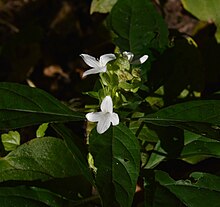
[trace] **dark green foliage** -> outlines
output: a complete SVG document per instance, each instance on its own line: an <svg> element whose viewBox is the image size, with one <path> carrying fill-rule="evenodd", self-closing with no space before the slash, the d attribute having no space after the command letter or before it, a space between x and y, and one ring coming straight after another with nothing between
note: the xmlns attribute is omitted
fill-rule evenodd
<svg viewBox="0 0 220 207"><path fill-rule="evenodd" d="M210 6L204 11L204 3L200 3L197 8L191 1L183 0L185 8L201 19L209 20L207 24L199 23L192 34L184 34L177 30L168 28L165 21L173 28L167 18L162 18L169 12L165 8L168 1L135 0L93 1L91 10L94 14L90 16L89 9L91 1L70 0L0 1L0 80L5 82L0 82L0 130L2 135L0 166L0 206L5 207L41 206L46 207L70 207L74 206L89 207L142 207L219 207L220 185L219 171L220 145L220 103L219 46L217 0L209 1ZM86 122L85 113L103 111L102 99L109 94L113 101L113 111L119 115L119 125L109 127L105 133L99 134L94 123ZM78 56L83 52L97 57L115 50L116 59L107 64L107 71L100 76L96 75L81 79L83 71L87 69ZM149 59L143 64L132 64L122 51L131 51L137 59L143 55L149 55ZM30 133L24 126L41 125L37 131L32 132L37 138L31 139ZM82 96L81 91L89 90L86 94L99 101ZM108 16L95 13L95 12L109 12ZM106 118L111 116L111 110L105 113ZM25 83L38 86L34 88L25 85ZM188 18L194 18L184 11ZM105 124L105 118L98 120ZM105 30L106 22L110 31ZM112 37L115 46L110 40L110 33ZM9 132L14 128L19 132ZM64 104L57 99L65 100ZM50 93L59 98L54 98ZM18 83L8 83L13 81Z"/></svg>
<svg viewBox="0 0 220 207"><path fill-rule="evenodd" d="M94 165L98 168L97 172L96 183L97 186L102 199L103 206L109 207L114 206L118 206L125 207L131 205L139 172L139 164L140 160L139 147L138 142L136 138L123 124L118 125L120 126L112 127L106 132L102 135L99 135L94 129L90 138L90 151L94 158Z"/></svg>

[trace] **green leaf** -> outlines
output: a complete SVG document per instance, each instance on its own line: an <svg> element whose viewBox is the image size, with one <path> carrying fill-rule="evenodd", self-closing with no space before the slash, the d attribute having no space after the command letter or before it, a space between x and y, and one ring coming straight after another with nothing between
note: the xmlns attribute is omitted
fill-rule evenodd
<svg viewBox="0 0 220 207"><path fill-rule="evenodd" d="M220 101L218 100L202 100L200 101L192 101L178 104L170 106L160 110L152 115L148 116L151 117L157 117L155 118L162 121L165 120L186 121L197 122L201 122L215 124L220 124Z"/></svg>
<svg viewBox="0 0 220 207"><path fill-rule="evenodd" d="M200 140L205 141L207 141L211 139L202 136L198 134L193 133L187 130L184 130L184 145L187 145L194 141Z"/></svg>
<svg viewBox="0 0 220 207"><path fill-rule="evenodd" d="M178 199L166 188L160 185L156 182L155 183L155 178L154 171L152 170L143 170L142 173L144 184L144 192L145 196L144 203L145 204L144 207L183 207Z"/></svg>
<svg viewBox="0 0 220 207"><path fill-rule="evenodd" d="M201 20L204 21L211 22L209 21L214 22L217 28L216 35L215 35L218 42L220 42L220 32L219 28L220 24L220 17L219 13L220 7L220 0L211 0L207 1L201 0L193 0L195 1L189 0L182 0L183 5L185 9Z"/></svg>
<svg viewBox="0 0 220 207"><path fill-rule="evenodd" d="M195 133L198 133L204 136L219 140L220 138L219 130L220 128L220 100L202 100L200 101L192 101L178 104L174 105L164 108L153 114L148 115L147 117L143 119L146 122L162 126L174 126L191 131Z"/></svg>
<svg viewBox="0 0 220 207"><path fill-rule="evenodd" d="M15 131L9 131L7 135L6 133L1 135L1 139L5 150L8 151L12 151L16 149L20 144L20 136L19 132Z"/></svg>
<svg viewBox="0 0 220 207"><path fill-rule="evenodd" d="M110 12L112 8L117 1L118 0L93 0L91 4L90 10L90 14L93 14L95 12L103 13L107 13Z"/></svg>
<svg viewBox="0 0 220 207"><path fill-rule="evenodd" d="M155 146L154 150L158 152L160 152L157 154L158 153L152 153L150 156L146 166L145 165L145 169L153 169L155 167L167 157L163 155L161 154L165 154L167 153L161 148L161 144L159 140ZM160 155L159 153L160 153L161 153Z"/></svg>
<svg viewBox="0 0 220 207"><path fill-rule="evenodd" d="M185 161L192 164L195 164L209 157L219 157L220 143L219 141L215 140L202 136L198 134L193 133L189 131L185 130L184 133L184 143L185 145L181 154L181 158Z"/></svg>
<svg viewBox="0 0 220 207"><path fill-rule="evenodd" d="M67 198L62 197L59 195L49 191L45 189L41 189L36 187L31 187L19 186L17 187L0 187L0 206L3 207L10 207L8 206L15 207L33 206L40 207L46 207L44 206L56 207L73 206L74 202L66 199Z"/></svg>
<svg viewBox="0 0 220 207"><path fill-rule="evenodd" d="M152 130L147 127L145 123L141 129L140 127L142 126L142 122L138 121L131 121L129 127L130 130L135 134L137 133L136 137L138 134L138 139L145 141L152 142L156 142L158 141L158 137L156 133Z"/></svg>
<svg viewBox="0 0 220 207"><path fill-rule="evenodd" d="M207 141L202 141L196 140L198 141L194 141L189 144L186 145L183 149L182 154L181 152L181 157L184 158L200 155L206 155L208 157L220 157L220 142L218 141L213 140Z"/></svg>
<svg viewBox="0 0 220 207"><path fill-rule="evenodd" d="M140 160L140 151L138 141L137 139L129 129L122 124L120 124L117 126L111 127L108 131L101 135L97 133L95 128L92 132L89 140L90 144L90 151L94 158L95 164L97 168L96 182L104 207L110 207L115 206L126 207L131 206L132 201L136 186L137 179L139 174Z"/></svg>
<svg viewBox="0 0 220 207"><path fill-rule="evenodd" d="M211 205L213 207L218 207L219 205L220 187L220 177L209 174L204 173L199 175L197 174L192 174L192 177L196 177L197 179L195 183L193 183L189 180L180 180L176 181L169 177L170 176L166 173L161 171L156 171L156 179L160 184L168 189L180 200L187 206L194 207L206 207Z"/></svg>
<svg viewBox="0 0 220 207"><path fill-rule="evenodd" d="M168 30L163 19L157 11L153 4L148 0L118 0L114 7L112 8L109 19L109 26L117 36L115 40L116 43L122 51L125 50L133 52L136 55L141 55L146 54L150 47L160 51L164 49L168 44Z"/></svg>
<svg viewBox="0 0 220 207"><path fill-rule="evenodd" d="M36 135L37 139L39 137L44 137L45 135L45 133L48 127L48 123L45 123L41 124L38 128L36 132Z"/></svg>
<svg viewBox="0 0 220 207"><path fill-rule="evenodd" d="M87 92L83 92L83 94L88 95L91 97L96 98L94 99L99 99L99 95L98 92L93 91L89 91Z"/></svg>
<svg viewBox="0 0 220 207"><path fill-rule="evenodd" d="M178 158L184 146L184 137L183 130L180 129L172 126L167 126L165 127L159 127L156 132L161 142L160 143L161 148L167 153L167 157L172 158Z"/></svg>
<svg viewBox="0 0 220 207"><path fill-rule="evenodd" d="M181 201L174 196L169 190L158 184L154 190L154 197L150 199L153 199L153 206L148 206L151 207L185 207L181 202ZM145 201L146 203L146 200Z"/></svg>
<svg viewBox="0 0 220 207"><path fill-rule="evenodd" d="M22 127L31 125L44 123L51 122L79 121L84 119L83 115L77 112L71 110L56 99L47 93L39 89L33 88L26 86L14 83L0 83L0 92L1 96L0 101L0 129L9 129Z"/></svg>
<svg viewBox="0 0 220 207"><path fill-rule="evenodd" d="M62 140L57 138L49 137L42 138L37 138L30 141L20 146L15 150L9 153L7 156L0 159L0 182L10 180L34 180L38 179L45 180L56 178L61 178L73 176L80 175L80 171L74 158Z"/></svg>
<svg viewBox="0 0 220 207"><path fill-rule="evenodd" d="M16 197L11 196L7 197L2 197L0 198L1 200L0 199L1 205L3 207L21 207L25 206L38 207L48 207L48 205L41 203L41 202L28 199L27 199L20 197Z"/></svg>
<svg viewBox="0 0 220 207"><path fill-rule="evenodd" d="M53 124L52 126L55 130L64 140L66 146L70 151L72 155L75 159L77 165L80 170L80 171L89 182L94 185L94 180L93 178L87 162L85 158L85 156L83 156L82 152L76 143L78 139L79 142L79 137L78 137L64 125L62 124Z"/></svg>
<svg viewBox="0 0 220 207"><path fill-rule="evenodd" d="M196 183L196 185L200 187L207 188L214 191L219 191L220 193L220 177L218 176L207 173L199 172L194 172L189 176L195 179Z"/></svg>

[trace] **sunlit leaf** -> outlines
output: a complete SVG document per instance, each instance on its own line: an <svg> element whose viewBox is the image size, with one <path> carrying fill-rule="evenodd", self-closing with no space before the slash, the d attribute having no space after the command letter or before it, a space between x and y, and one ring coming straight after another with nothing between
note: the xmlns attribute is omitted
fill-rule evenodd
<svg viewBox="0 0 220 207"><path fill-rule="evenodd" d="M126 207L131 206L132 201L139 172L140 160L140 151L139 147L138 140L128 128L121 124L117 126L111 127L108 131L101 135L96 132L96 129L93 130L90 137L90 151L94 158L95 164L97 168L96 183L104 206L108 207L117 206Z"/></svg>
<svg viewBox="0 0 220 207"><path fill-rule="evenodd" d="M7 129L23 127L25 126L50 122L57 122L74 121L83 120L84 116L77 112L72 111L67 107L61 103L56 99L47 93L39 89L33 88L26 86L14 83L0 83L0 95L1 93L0 102L0 129Z"/></svg>
<svg viewBox="0 0 220 207"><path fill-rule="evenodd" d="M7 133L5 133L1 135L1 140L3 144L5 150L7 151L11 151L16 149L20 144L20 136L19 132L15 131L10 131Z"/></svg>
<svg viewBox="0 0 220 207"><path fill-rule="evenodd" d="M93 0L91 4L90 10L90 14L94 13L95 12L103 13L107 13L111 11L112 8L117 1L118 0Z"/></svg>
<svg viewBox="0 0 220 207"><path fill-rule="evenodd" d="M48 127L48 123L45 123L41 124L38 128L36 132L36 137L44 137L45 135L45 133Z"/></svg>
<svg viewBox="0 0 220 207"><path fill-rule="evenodd" d="M220 6L220 0L211 0L207 1L201 0L182 0L183 5L185 9L201 20L204 21L210 22L214 22L217 27L216 35L215 35L218 42L220 42L220 32L219 28L220 24L220 18L219 14Z"/></svg>

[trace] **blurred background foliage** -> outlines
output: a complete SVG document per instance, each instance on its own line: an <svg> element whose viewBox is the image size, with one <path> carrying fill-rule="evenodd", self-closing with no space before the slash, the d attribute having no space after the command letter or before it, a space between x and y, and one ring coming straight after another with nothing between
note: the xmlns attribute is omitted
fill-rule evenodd
<svg viewBox="0 0 220 207"><path fill-rule="evenodd" d="M86 91L91 85L92 78L81 81L81 75L85 66L79 56L82 53L88 53L92 55L97 56L114 50L110 33L106 26L106 12L110 11L112 6L116 1L110 3L106 1L107 9L99 8L99 1L83 0L0 0L0 81L6 81L22 83L27 83L43 89L51 93L58 98L66 101L76 97L80 97L82 91ZM162 54L155 51L150 51L152 59L152 68L148 80L148 86L154 91L164 84L165 98L169 104L178 97L181 92L187 87L191 91L196 91L200 93L205 97L211 95L220 88L219 81L220 73L217 67L220 62L219 54L220 48L215 38L216 26L211 22L200 21L182 7L181 1L175 0L152 0L158 11L162 14L169 29L169 39L173 47L169 47ZM96 12L97 9L105 14Z"/></svg>
<svg viewBox="0 0 220 207"><path fill-rule="evenodd" d="M51 93L57 97L64 100L68 100L79 95L81 91L79 84L81 72L82 62L78 55L82 53L90 53L97 55L113 50L113 46L111 43L109 33L102 23L106 15L95 14L91 16L89 12L91 1L85 0L25 0L11 1L1 1L0 6L0 81L21 82L23 83L29 80L29 84L33 84Z"/></svg>

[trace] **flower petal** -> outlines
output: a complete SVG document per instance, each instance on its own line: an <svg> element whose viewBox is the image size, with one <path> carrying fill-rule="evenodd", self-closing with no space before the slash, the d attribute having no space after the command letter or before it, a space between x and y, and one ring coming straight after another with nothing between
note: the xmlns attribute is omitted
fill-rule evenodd
<svg viewBox="0 0 220 207"><path fill-rule="evenodd" d="M134 56L135 55L131 52L124 51L122 54L123 54L123 56L127 58L129 62L131 62Z"/></svg>
<svg viewBox="0 0 220 207"><path fill-rule="evenodd" d="M112 115L108 113L103 116L101 118L98 122L97 127L97 132L100 134L104 133L109 128L111 124L111 116L109 115Z"/></svg>
<svg viewBox="0 0 220 207"><path fill-rule="evenodd" d="M130 63L132 64L142 64L147 60L149 56L148 55L144 55L138 59L135 60Z"/></svg>
<svg viewBox="0 0 220 207"><path fill-rule="evenodd" d="M107 112L112 113L113 111L113 104L111 96L106 96L103 100L100 107L102 112L107 113Z"/></svg>
<svg viewBox="0 0 220 207"><path fill-rule="evenodd" d="M97 122L101 120L104 115L104 113L102 112L90 112L92 113L87 113L86 116L87 120L91 122Z"/></svg>
<svg viewBox="0 0 220 207"><path fill-rule="evenodd" d="M80 57L82 57L85 63L91 67L97 68L100 67L99 61L97 61L94 57L87 54L81 54Z"/></svg>
<svg viewBox="0 0 220 207"><path fill-rule="evenodd" d="M106 72L106 67L96 67L98 68L93 68L88 70L83 73L82 77L84 77L88 75L95 74L103 72Z"/></svg>
<svg viewBox="0 0 220 207"><path fill-rule="evenodd" d="M142 65L146 60L147 60L149 56L147 55L143 55L139 60Z"/></svg>
<svg viewBox="0 0 220 207"><path fill-rule="evenodd" d="M112 60L116 59L116 56L113 54L104 54L106 55L102 55L100 58L99 62L101 66L106 66L107 63Z"/></svg>
<svg viewBox="0 0 220 207"><path fill-rule="evenodd" d="M113 126L120 124L119 123L119 117L117 113L112 113L110 119Z"/></svg>

